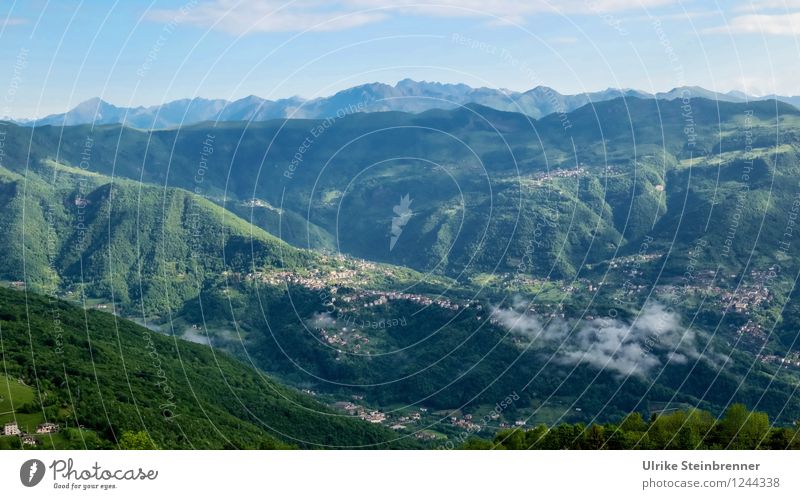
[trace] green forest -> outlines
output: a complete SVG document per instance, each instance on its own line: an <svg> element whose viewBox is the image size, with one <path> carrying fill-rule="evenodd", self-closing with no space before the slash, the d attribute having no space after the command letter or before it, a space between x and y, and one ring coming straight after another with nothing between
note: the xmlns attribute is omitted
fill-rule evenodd
<svg viewBox="0 0 800 499"><path fill-rule="evenodd" d="M751 411L741 404L734 404L728 408L723 417L717 419L709 412L695 409L674 411L668 414L654 414L649 420L645 420L640 413L632 413L617 423L563 424L553 427L539 425L532 429L509 429L498 432L492 440L470 437L461 448L470 450L487 449L510 450L557 450L561 449L592 450L688 450L696 449L717 450L725 449L738 450L772 449L777 450L800 450L800 425L789 428L771 426L767 413Z"/></svg>
<svg viewBox="0 0 800 499"><path fill-rule="evenodd" d="M360 448L415 447L415 439L403 438L390 430L339 414L302 393L286 387L252 367L208 347L165 336L105 312L84 309L52 298L0 288L0 397L0 425L14 421L31 435L38 424L46 422L60 425L59 433L38 435L36 448L96 449L152 446L165 449L205 449ZM22 445L19 437L0 436L0 448L18 448Z"/></svg>

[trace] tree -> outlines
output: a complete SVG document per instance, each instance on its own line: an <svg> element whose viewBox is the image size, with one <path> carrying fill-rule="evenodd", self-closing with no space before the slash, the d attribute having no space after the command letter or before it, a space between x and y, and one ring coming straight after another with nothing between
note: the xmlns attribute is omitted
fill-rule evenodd
<svg viewBox="0 0 800 499"><path fill-rule="evenodd" d="M548 431L547 426L543 424L539 424L534 428L526 431L525 438L525 444L526 448L531 449L538 449L542 446L544 438Z"/></svg>
<svg viewBox="0 0 800 499"><path fill-rule="evenodd" d="M494 440L494 444L497 446L501 446L510 450L523 450L527 449L525 438L525 431L516 427L515 429L503 430L498 432Z"/></svg>
<svg viewBox="0 0 800 499"><path fill-rule="evenodd" d="M136 432L128 431L124 431L118 443L120 449L127 450L155 450L157 447L146 431L140 431Z"/></svg>
<svg viewBox="0 0 800 499"><path fill-rule="evenodd" d="M628 414L623 420L620 425L620 430L627 432L642 432L647 430L647 424L644 420L642 416L639 412L633 412L635 413Z"/></svg>
<svg viewBox="0 0 800 499"><path fill-rule="evenodd" d="M722 446L733 449L755 449L766 444L766 439L770 429L769 419L766 413L749 411L743 404L733 404L727 410L725 416L719 423L719 434Z"/></svg>

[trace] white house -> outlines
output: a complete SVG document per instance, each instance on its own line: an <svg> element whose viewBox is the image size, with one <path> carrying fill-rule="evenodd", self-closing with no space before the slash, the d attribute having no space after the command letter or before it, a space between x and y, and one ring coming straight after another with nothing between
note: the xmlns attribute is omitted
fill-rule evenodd
<svg viewBox="0 0 800 499"><path fill-rule="evenodd" d="M31 435L27 435L27 434L22 436L22 442L24 445L35 446L39 445L40 442L34 437Z"/></svg>
<svg viewBox="0 0 800 499"><path fill-rule="evenodd" d="M3 434L7 436L15 435L19 435L21 433L19 428L16 422L9 422L4 425L4 430Z"/></svg>
<svg viewBox="0 0 800 499"><path fill-rule="evenodd" d="M47 422L38 425L36 433L42 434L57 433L59 430L59 426L56 424Z"/></svg>

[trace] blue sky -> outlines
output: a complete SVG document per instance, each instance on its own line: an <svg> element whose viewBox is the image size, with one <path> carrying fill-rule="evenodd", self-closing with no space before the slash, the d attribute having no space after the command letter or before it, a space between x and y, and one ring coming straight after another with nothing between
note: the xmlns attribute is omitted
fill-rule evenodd
<svg viewBox="0 0 800 499"><path fill-rule="evenodd" d="M658 92L682 85L698 85L721 91L742 90L755 94L799 95L797 69L800 58L800 0L715 2L651 0L437 0L293 0L152 0L148 1L6 0L0 7L0 94L0 116L35 117L66 110L95 95L120 106L147 105L194 96L234 99L253 94L272 99L297 95L308 97L327 95L346 87L373 81L392 83L404 78L526 90L539 85L552 86L564 94L623 86Z"/></svg>

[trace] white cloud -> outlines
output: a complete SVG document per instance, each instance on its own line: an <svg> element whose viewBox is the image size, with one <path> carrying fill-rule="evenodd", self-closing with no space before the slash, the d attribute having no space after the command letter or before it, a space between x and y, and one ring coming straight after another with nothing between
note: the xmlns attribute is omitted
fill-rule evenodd
<svg viewBox="0 0 800 499"><path fill-rule="evenodd" d="M248 1L232 0L212 0L198 3L183 10L162 9L151 11L148 16L150 20L167 23L178 20L182 23L223 31L235 35L260 32L332 31L348 29L376 22L385 19L386 15L380 12L362 12L342 8L334 3L327 4L317 0L297 0L293 2L278 0Z"/></svg>
<svg viewBox="0 0 800 499"><path fill-rule="evenodd" d="M14 17L4 18L0 17L0 28L10 26L14 26L26 24L28 22L27 19Z"/></svg>
<svg viewBox="0 0 800 499"><path fill-rule="evenodd" d="M796 35L800 34L800 12L776 14L750 14L733 17L726 26L718 26L704 30L705 33L759 34L772 35Z"/></svg>
<svg viewBox="0 0 800 499"><path fill-rule="evenodd" d="M696 333L692 330L682 328L677 314L667 311L660 303L648 304L632 322L609 318L597 318L583 323L573 330L563 321L554 321L545 325L539 317L526 311L527 307L525 303L516 300L510 309L494 309L492 316L512 332L534 343L554 348L554 360L558 363L567 365L586 364L622 375L648 375L652 370L669 362L681 364L700 356L696 343Z"/></svg>
<svg viewBox="0 0 800 499"><path fill-rule="evenodd" d="M634 2L627 0L534 0L523 1L515 0L356 0L346 0L342 3L365 8L389 7L401 10L443 17L457 17L496 16L514 20L524 20L525 16L546 12L554 12L568 14L603 13L627 11L680 3L673 0L641 0Z"/></svg>
<svg viewBox="0 0 800 499"><path fill-rule="evenodd" d="M313 328L330 328L335 326L336 321L331 314L327 313L315 313L312 318L306 321L307 325Z"/></svg>
<svg viewBox="0 0 800 499"><path fill-rule="evenodd" d="M234 34L265 32L330 31L347 29L380 21L397 14L407 14L453 18L464 17L481 18L490 24L524 23L527 18L537 14L554 12L573 15L596 14L627 11L677 3L673 0L640 0L633 2L626 0L531 0L527 1L511 0L342 0L334 1L312 0L204 0L184 10L183 16L180 9L162 9L150 12L149 19L161 22L169 22L178 17L182 17L183 22L206 28L212 28Z"/></svg>
<svg viewBox="0 0 800 499"><path fill-rule="evenodd" d="M631 21L647 21L651 22L655 20L668 21L678 21L697 20L710 17L719 17L723 15L724 11L714 10L706 10L684 11L683 10L670 13L665 13L649 14L630 18Z"/></svg>
<svg viewBox="0 0 800 499"><path fill-rule="evenodd" d="M744 2L740 5L736 6L733 10L739 12L747 11L752 12L758 12L770 10L782 10L795 9L800 7L800 0L759 0L757 1L750 1Z"/></svg>

